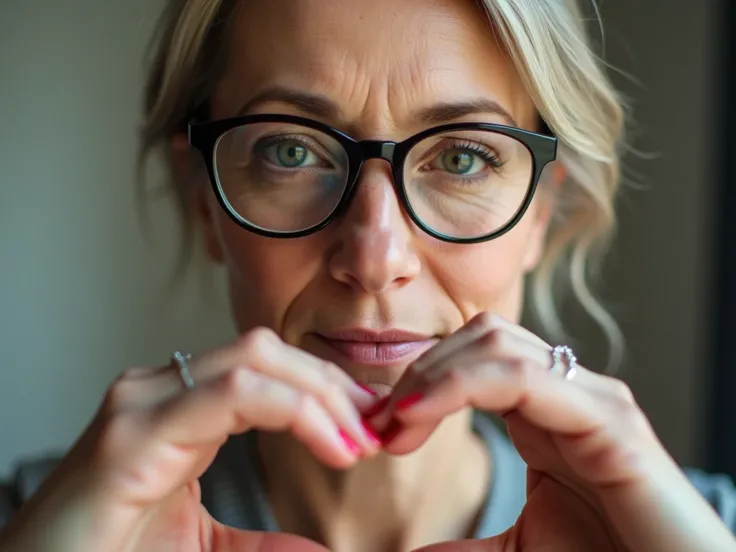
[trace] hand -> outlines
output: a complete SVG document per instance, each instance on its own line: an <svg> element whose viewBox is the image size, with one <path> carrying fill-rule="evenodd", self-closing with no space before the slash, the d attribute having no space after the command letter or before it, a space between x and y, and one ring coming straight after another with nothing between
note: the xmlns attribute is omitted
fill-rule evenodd
<svg viewBox="0 0 736 552"><path fill-rule="evenodd" d="M565 552L659 552L736 550L736 544L730 532L692 486L660 444L627 387L621 381L577 367L576 376L570 381L550 372L552 348L528 331L489 315L482 315L423 355L405 374L385 408L370 420L375 427L390 426L386 451L397 454L412 452L423 443L443 418L467 406L501 415L505 419L512 440L528 466L526 504L516 524L506 533L490 540L454 543L428 548L426 552L498 552L502 551Z"/></svg>
<svg viewBox="0 0 736 552"><path fill-rule="evenodd" d="M187 391L174 367L130 369L113 384L92 424L42 489L0 538L1 551L110 552L212 552L284 550L299 552L322 552L325 548L294 536L240 532L220 525L201 506L198 480L228 437L255 428L267 431L288 431L322 461L335 468L348 468L361 456L375 455L380 444L364 430L360 413L372 405L375 399L335 366L288 345L269 330L257 329L225 348L207 354L188 362L196 386Z"/></svg>

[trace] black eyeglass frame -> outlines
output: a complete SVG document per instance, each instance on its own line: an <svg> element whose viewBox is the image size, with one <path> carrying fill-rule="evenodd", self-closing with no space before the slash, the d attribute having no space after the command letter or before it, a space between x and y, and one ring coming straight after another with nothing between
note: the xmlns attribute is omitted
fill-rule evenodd
<svg viewBox="0 0 736 552"><path fill-rule="evenodd" d="M433 127L416 134L401 142L374 140L359 141L328 125L303 117L278 114L257 114L204 122L191 122L188 129L189 144L202 154L216 198L229 217L241 227L256 234L271 238L297 238L307 236L324 229L337 219L348 207L355 192L363 164L369 159L382 159L390 163L393 179L393 185L402 207L418 227L428 234L444 242L463 244L479 243L492 240L508 232L521 220L531 203L544 167L556 159L558 141L556 137L500 124L482 123L454 123ZM321 132L336 140L344 148L348 160L347 179L343 193L333 210L323 221L306 229L286 232L268 230L251 223L239 215L229 202L218 180L215 164L216 148L221 137L229 131L237 127L257 123L283 123L304 126ZM510 221L490 234L471 238L460 238L435 231L420 219L409 202L404 183L404 164L409 153L416 144L434 135L447 132L470 130L490 131L510 137L524 145L531 155L533 168L528 190L520 207Z"/></svg>

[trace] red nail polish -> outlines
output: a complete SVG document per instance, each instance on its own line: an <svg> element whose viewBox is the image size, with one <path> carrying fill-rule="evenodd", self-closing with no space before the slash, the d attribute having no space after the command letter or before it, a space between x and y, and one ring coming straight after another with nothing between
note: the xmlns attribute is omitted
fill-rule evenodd
<svg viewBox="0 0 736 552"><path fill-rule="evenodd" d="M396 402L395 409L398 410L404 410L410 408L420 402L424 398L424 394L419 392L414 393L410 394Z"/></svg>
<svg viewBox="0 0 736 552"><path fill-rule="evenodd" d="M381 412L388 404L390 400L390 395L380 400L362 415L364 419L368 419L373 417Z"/></svg>
<svg viewBox="0 0 736 552"><path fill-rule="evenodd" d="M387 428L384 432L382 436L382 441L384 447L388 446L401 432L404 428L402 424L396 420L392 420Z"/></svg>
<svg viewBox="0 0 736 552"><path fill-rule="evenodd" d="M353 456L358 456L361 454L361 450L359 446L342 428L339 432L341 438L345 446Z"/></svg>
<svg viewBox="0 0 736 552"><path fill-rule="evenodd" d="M376 392L365 385L360 383L357 383L358 386L366 392L372 396L376 396Z"/></svg>
<svg viewBox="0 0 736 552"><path fill-rule="evenodd" d="M374 428L365 420L362 420L362 424L364 429L366 433L370 439L375 445L380 447L383 444L381 439Z"/></svg>

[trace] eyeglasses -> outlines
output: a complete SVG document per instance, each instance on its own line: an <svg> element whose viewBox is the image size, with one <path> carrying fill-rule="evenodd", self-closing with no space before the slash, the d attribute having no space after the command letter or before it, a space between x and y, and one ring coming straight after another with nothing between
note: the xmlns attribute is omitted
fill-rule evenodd
<svg viewBox="0 0 736 552"><path fill-rule="evenodd" d="M441 240L454 243L476 243L496 238L514 227L530 205L543 168L556 158L557 141L555 137L497 124L473 123L448 124L429 129L400 142L368 140L358 141L335 129L310 119L286 115L252 115L216 121L191 123L189 127L189 141L204 157L216 197L229 216L243 228L260 235L276 238L304 237L325 228L347 209L358 185L361 167L368 159L383 159L390 163L397 197L413 222L425 232Z"/></svg>

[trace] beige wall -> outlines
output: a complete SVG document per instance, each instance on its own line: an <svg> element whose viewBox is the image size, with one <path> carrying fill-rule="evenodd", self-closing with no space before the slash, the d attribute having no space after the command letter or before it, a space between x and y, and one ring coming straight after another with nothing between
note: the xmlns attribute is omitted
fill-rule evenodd
<svg viewBox="0 0 736 552"><path fill-rule="evenodd" d="M92 414L106 385L123 367L136 362L154 363L165 359L173 348L201 349L231 334L219 287L207 296L194 278L171 300L162 300L174 239L171 216L162 204L154 210L163 227L156 232L157 248L147 247L135 221L133 164L143 49L159 2L136 0L116 2L93 0L31 0L0 3L0 270L0 474L7 473L14 458L68 445ZM605 3L611 58L643 79L643 88L625 85L635 99L643 136L638 146L661 152L659 160L630 164L652 190L628 196L617 264L610 267L610 289L622 311L631 342L632 364L628 374L666 443L683 460L697 459L703 367L697 360L703 352L705 332L703 304L707 206L709 198L709 70L706 63L711 10L716 1L660 0L656 1L619 0Z"/></svg>
<svg viewBox="0 0 736 552"><path fill-rule="evenodd" d="M191 279L170 301L163 296L171 268L169 251L175 246L171 215L161 204L152 211L163 223L156 230L156 247L147 247L136 218L134 161L143 51L159 4L150 0L101 1L97 0L34 0L22 2L0 2L0 214L0 474L6 472L15 457L69 445L92 414L108 382L128 364L164 362L175 347L198 349L230 335L230 324L217 293L202 295L197 279Z"/></svg>

